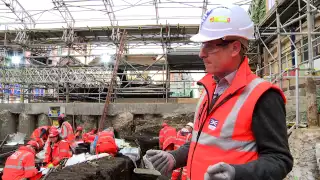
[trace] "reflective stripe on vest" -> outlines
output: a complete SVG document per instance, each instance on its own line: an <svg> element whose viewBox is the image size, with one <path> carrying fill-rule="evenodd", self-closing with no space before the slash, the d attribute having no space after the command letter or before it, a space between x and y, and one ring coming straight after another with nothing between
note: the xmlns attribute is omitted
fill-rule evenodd
<svg viewBox="0 0 320 180"><path fill-rule="evenodd" d="M24 154L19 158L18 163L18 165L6 165L4 168L16 169L21 170L23 169L26 170L34 169L36 167L34 166L28 166L24 167L22 166L23 160L24 160L26 156L30 154L29 152L28 152Z"/></svg>
<svg viewBox="0 0 320 180"><path fill-rule="evenodd" d="M265 82L266 81L260 78L255 78L257 79L252 80L245 88L234 105L232 109L228 115L222 128L220 136L223 137L231 137L233 133L235 125L236 120L239 114L239 112L246 100L254 89L261 83Z"/></svg>
<svg viewBox="0 0 320 180"><path fill-rule="evenodd" d="M200 117L196 117L199 115L199 110L200 106L202 103L202 102L207 95L206 91L204 90L200 98L199 99L198 103L196 107L194 118L194 125L197 119L198 118Z"/></svg>
<svg viewBox="0 0 320 180"><path fill-rule="evenodd" d="M233 150L250 152L251 151L256 151L257 149L255 141L241 141L229 139L218 137L212 136L206 133L202 132L201 132L199 140L198 139L198 144L206 145L211 146L217 146L222 149L225 150ZM195 135L196 136L192 136L192 142L196 142L196 137L198 133L197 131L193 131L193 132Z"/></svg>
<svg viewBox="0 0 320 180"><path fill-rule="evenodd" d="M263 82L265 82L266 81L260 78L256 78L250 82L244 89L235 103L227 117L223 125L220 133L220 137L218 137L212 136L203 132L201 132L198 142L200 144L213 146L217 146L224 150L233 150L244 151L256 151L256 145L255 141L243 141L233 140L229 138L232 137L235 125L236 120L239 114L239 112L246 100L254 89L258 85ZM192 142L196 142L196 138L198 134L198 132L194 130L193 133L192 138Z"/></svg>
<svg viewBox="0 0 320 180"><path fill-rule="evenodd" d="M163 144L167 144L169 140L172 140L172 144L174 141L175 137L170 137L166 139Z"/></svg>

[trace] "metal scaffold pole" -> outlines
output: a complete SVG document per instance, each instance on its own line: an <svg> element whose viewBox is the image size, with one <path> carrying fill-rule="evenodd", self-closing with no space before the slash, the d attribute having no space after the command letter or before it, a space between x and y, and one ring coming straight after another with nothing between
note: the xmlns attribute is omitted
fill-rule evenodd
<svg viewBox="0 0 320 180"><path fill-rule="evenodd" d="M299 112L300 114L299 105L299 71L298 67L299 69L298 60L298 51L299 50L295 49L295 85L296 90L295 94L296 98L296 128L300 127L299 126L300 117Z"/></svg>
<svg viewBox="0 0 320 180"><path fill-rule="evenodd" d="M312 0L306 0L307 2L307 23L308 27L307 25L308 43L308 54L309 68L312 72L314 68L313 65L313 51L312 40L311 31L313 31L313 25L312 21L313 21L311 13L311 9L310 2Z"/></svg>
<svg viewBox="0 0 320 180"><path fill-rule="evenodd" d="M117 54L116 53L116 58L112 74L110 83L109 85L105 103L102 115L100 119L98 130L100 132L104 127L104 123L106 120L108 109L110 103L112 92L113 94L114 85L116 85L117 72L118 70L119 62L120 62L124 51L124 47L126 35L126 31L124 29L123 31L120 40L119 48ZM109 124L111 124L110 122Z"/></svg>

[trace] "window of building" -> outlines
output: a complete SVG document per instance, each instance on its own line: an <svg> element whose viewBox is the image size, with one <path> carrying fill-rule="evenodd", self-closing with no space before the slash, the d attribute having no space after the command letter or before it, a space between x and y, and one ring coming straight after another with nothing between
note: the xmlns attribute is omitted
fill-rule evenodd
<svg viewBox="0 0 320 180"><path fill-rule="evenodd" d="M307 61L308 59L308 46L307 42L308 44L308 40L309 39L305 38L303 40L303 45L302 52L303 50L302 55L302 59L303 61Z"/></svg>

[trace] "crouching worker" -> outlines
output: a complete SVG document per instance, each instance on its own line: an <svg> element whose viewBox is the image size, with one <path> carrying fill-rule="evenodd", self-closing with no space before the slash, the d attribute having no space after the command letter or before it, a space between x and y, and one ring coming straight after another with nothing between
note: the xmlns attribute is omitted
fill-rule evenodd
<svg viewBox="0 0 320 180"><path fill-rule="evenodd" d="M41 150L44 146L48 138L50 126L43 126L36 128L33 132L30 137L30 139L35 140L37 143L38 141L39 146L39 150Z"/></svg>
<svg viewBox="0 0 320 180"><path fill-rule="evenodd" d="M46 163L48 168L55 166L59 164L59 162L65 158L69 158L73 155L72 154L69 143L65 140L62 140L57 129L57 128L52 127L50 130L49 137L50 144L47 147L45 153L45 158L43 162Z"/></svg>
<svg viewBox="0 0 320 180"><path fill-rule="evenodd" d="M74 151L77 146L77 145L75 141L75 136L73 132L73 129L71 125L68 121L65 120L65 116L64 114L60 114L58 118L58 122L59 124L58 130L60 133L60 135L61 139L66 140L70 145L70 146Z"/></svg>
<svg viewBox="0 0 320 180"><path fill-rule="evenodd" d="M162 125L162 128L159 133L159 145L160 149L164 150L165 151L169 151L174 150L174 144L176 137L177 133L175 128L168 125L166 119Z"/></svg>
<svg viewBox="0 0 320 180"><path fill-rule="evenodd" d="M35 176L38 172L40 167L35 167L35 156L39 149L39 146L37 142L33 140L32 140L28 142L26 146L21 146L17 151L7 158L4 169L3 170L3 174L2 179L5 180L17 180L31 178Z"/></svg>
<svg viewBox="0 0 320 180"><path fill-rule="evenodd" d="M77 141L82 140L82 137L83 135L82 136L83 128L82 126L78 126L76 130L75 136L75 140Z"/></svg>
<svg viewBox="0 0 320 180"><path fill-rule="evenodd" d="M113 156L114 156L117 154L118 150L118 148L115 141L114 136L113 128L109 128L101 132L99 132L94 141L93 144L95 144L95 150L96 154L103 153L107 153Z"/></svg>
<svg viewBox="0 0 320 180"><path fill-rule="evenodd" d="M90 132L86 133L84 133L82 137L84 142L87 143L92 143L94 140L96 136L97 130L98 129L92 129Z"/></svg>

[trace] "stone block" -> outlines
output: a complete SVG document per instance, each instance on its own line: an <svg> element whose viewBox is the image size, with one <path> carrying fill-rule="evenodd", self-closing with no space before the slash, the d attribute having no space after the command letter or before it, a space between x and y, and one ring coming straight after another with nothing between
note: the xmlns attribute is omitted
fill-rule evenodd
<svg viewBox="0 0 320 180"><path fill-rule="evenodd" d="M17 120L15 116L8 110L4 110L0 112L0 138L1 140L4 139L7 134L9 134L16 133L17 127Z"/></svg>
<svg viewBox="0 0 320 180"><path fill-rule="evenodd" d="M94 128L96 128L97 122L97 120L95 116L85 115L83 115L81 119L82 119L83 124L82 125L84 129L85 132L89 132L90 131ZM80 125L82 124L77 124Z"/></svg>
<svg viewBox="0 0 320 180"><path fill-rule="evenodd" d="M112 124L115 130L118 131L120 136L125 135L130 135L134 126L133 115L132 113L128 112L124 112L119 114L113 119Z"/></svg>
<svg viewBox="0 0 320 180"><path fill-rule="evenodd" d="M299 96L306 96L306 89L304 88L299 88Z"/></svg>
<svg viewBox="0 0 320 180"><path fill-rule="evenodd" d="M26 134L27 139L28 138L36 127L35 115L34 117L34 115L30 115L23 113L22 112L19 116L18 132L20 132Z"/></svg>
<svg viewBox="0 0 320 180"><path fill-rule="evenodd" d="M42 126L46 126L51 124L47 115L45 114L42 114L38 115L37 119L38 123L38 127Z"/></svg>

